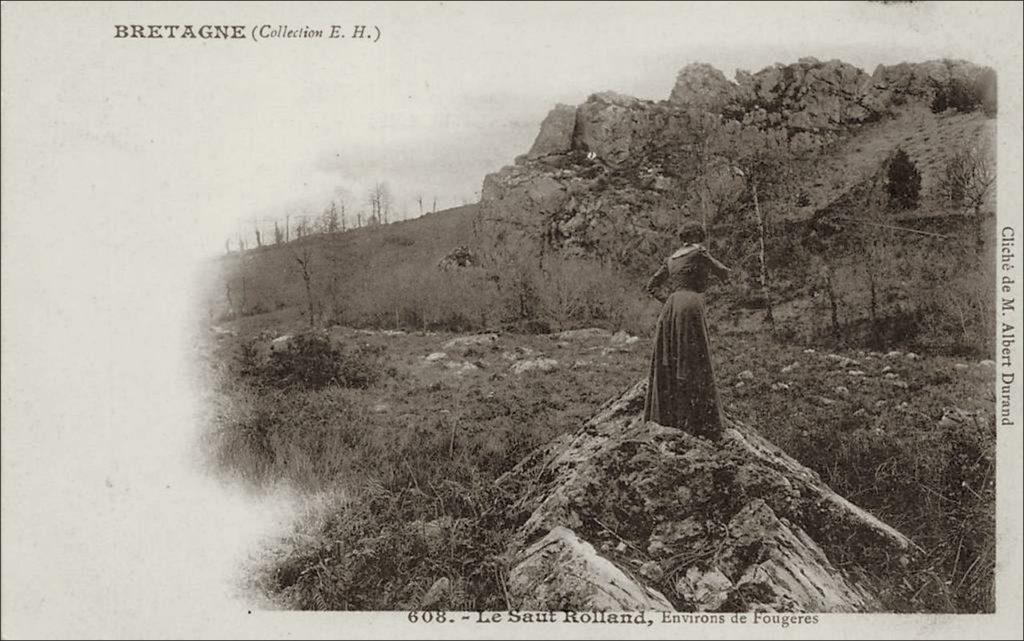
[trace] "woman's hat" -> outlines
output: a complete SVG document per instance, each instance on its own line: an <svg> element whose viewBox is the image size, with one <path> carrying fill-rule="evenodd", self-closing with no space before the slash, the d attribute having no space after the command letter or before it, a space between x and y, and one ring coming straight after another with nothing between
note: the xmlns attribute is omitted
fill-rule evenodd
<svg viewBox="0 0 1024 641"><path fill-rule="evenodd" d="M677 236L682 242L691 243L699 243L704 241L705 237L705 232L704 227L699 221L688 220L681 224L677 230Z"/></svg>

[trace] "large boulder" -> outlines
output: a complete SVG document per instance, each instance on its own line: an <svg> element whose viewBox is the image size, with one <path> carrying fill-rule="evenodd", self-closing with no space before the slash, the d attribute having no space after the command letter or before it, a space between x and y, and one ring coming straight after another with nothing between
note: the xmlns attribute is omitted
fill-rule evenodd
<svg viewBox="0 0 1024 641"><path fill-rule="evenodd" d="M613 166L623 163L635 152L653 139L659 129L657 113L650 102L613 92L604 92L590 96L587 101L578 108L574 141L574 147L594 154L605 163Z"/></svg>
<svg viewBox="0 0 1024 641"><path fill-rule="evenodd" d="M537 136L527 155L530 160L554 154L568 153L572 149L573 137L576 124L576 108L565 104L557 104L542 122Z"/></svg>
<svg viewBox="0 0 1024 641"><path fill-rule="evenodd" d="M887 563L905 561L915 549L907 537L832 491L818 476L741 423L729 419L722 440L713 442L641 419L646 381L642 381L603 407L585 426L534 452L498 482L518 495L512 512L520 517L508 551L511 567L508 589L513 608L527 610L588 609L604 610L771 611L858 612L882 609L874 576L885 572Z"/></svg>
<svg viewBox="0 0 1024 641"><path fill-rule="evenodd" d="M668 100L674 104L687 109L694 108L718 114L731 96L736 84L728 80L721 71L706 63L692 63L683 68L679 73Z"/></svg>

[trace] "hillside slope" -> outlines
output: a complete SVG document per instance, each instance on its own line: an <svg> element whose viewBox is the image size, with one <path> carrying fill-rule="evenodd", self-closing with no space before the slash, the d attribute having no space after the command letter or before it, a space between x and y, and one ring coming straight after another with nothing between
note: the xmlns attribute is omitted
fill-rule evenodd
<svg viewBox="0 0 1024 641"><path fill-rule="evenodd" d="M417 219L329 234L316 234L289 242L230 254L217 259L218 285L208 293L204 302L211 318L239 318L243 329L296 321L308 323L308 308L301 266L297 259L309 257L312 287L316 290L317 313L328 318L354 300L359 298L364 324L394 324L392 301L379 298L401 283L416 281L411 275L435 271L439 262L456 247L471 244L475 204L427 214Z"/></svg>

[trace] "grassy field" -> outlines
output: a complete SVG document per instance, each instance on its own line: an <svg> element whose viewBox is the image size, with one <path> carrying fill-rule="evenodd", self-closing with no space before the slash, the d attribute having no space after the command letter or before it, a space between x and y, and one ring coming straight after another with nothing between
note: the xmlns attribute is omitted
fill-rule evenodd
<svg viewBox="0 0 1024 641"><path fill-rule="evenodd" d="M505 608L501 588L502 558L509 517L493 481L533 449L561 433L576 429L601 403L646 374L650 339L602 331L586 337L499 333L479 344L450 345L456 334L357 330L339 327L313 334L321 338L285 352L270 352L270 339L286 332L302 336L303 319L278 313L262 327L212 339L213 363L219 364L223 407L208 447L221 469L268 488L283 482L305 494L315 506L288 537L278 542L253 579L258 589L283 608L380 609L423 607L430 587L444 577L452 586L444 608ZM832 351L773 341L760 334L713 326L716 372L727 413L748 422L822 476L836 490L911 536L926 552L922 562L893 580L888 606L896 610L957 612L992 611L994 474L993 368L988 363L900 352ZM323 380L288 378L294 371L317 372L324 362L330 370ZM512 369L539 359L552 359L550 371ZM970 429L943 417L968 414Z"/></svg>

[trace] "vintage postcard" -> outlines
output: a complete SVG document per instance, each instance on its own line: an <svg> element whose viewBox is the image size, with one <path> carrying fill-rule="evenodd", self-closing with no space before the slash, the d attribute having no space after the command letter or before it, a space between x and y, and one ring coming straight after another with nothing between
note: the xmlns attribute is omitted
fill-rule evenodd
<svg viewBox="0 0 1024 641"><path fill-rule="evenodd" d="M1022 634L1021 414L1022 4L994 2L496 2L2 2L2 638L1020 638Z"/></svg>

